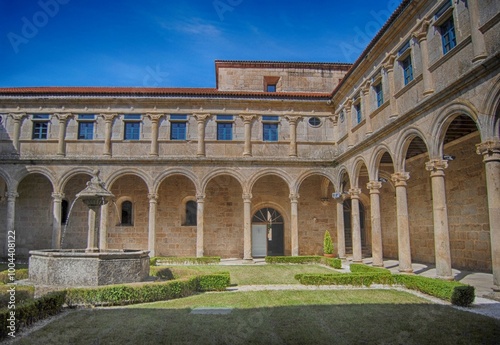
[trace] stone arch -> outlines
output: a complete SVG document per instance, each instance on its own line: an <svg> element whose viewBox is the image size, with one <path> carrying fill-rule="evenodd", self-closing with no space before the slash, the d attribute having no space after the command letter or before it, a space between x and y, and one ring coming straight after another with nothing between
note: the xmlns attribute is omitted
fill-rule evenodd
<svg viewBox="0 0 500 345"><path fill-rule="evenodd" d="M143 171L139 169L129 168L123 168L125 169L120 169L114 172L110 175L108 177L106 181L105 182L105 187L109 190L118 179L124 176L129 175L133 175L138 177L143 180L143 181L151 192L151 181L149 176Z"/></svg>
<svg viewBox="0 0 500 345"><path fill-rule="evenodd" d="M253 175L249 180L247 184L248 192L252 191L254 187L256 182L261 178L265 176L271 175L276 176L282 179L288 186L290 193L292 189L293 184L292 179L288 173L282 169L277 169L273 170L267 169L259 172Z"/></svg>
<svg viewBox="0 0 500 345"><path fill-rule="evenodd" d="M16 175L16 180L18 181L18 185L28 176L32 174L38 174L42 175L48 179L52 187L52 192L56 191L55 186L56 188L56 179L52 172L48 169L43 167L37 166L33 166L35 167L27 167L25 171L24 169L17 177Z"/></svg>
<svg viewBox="0 0 500 345"><path fill-rule="evenodd" d="M500 137L500 77L498 77L494 84L492 89L487 96L484 105L484 111L483 111L486 116L484 129L480 125L480 131L482 132L482 136L483 140L486 140Z"/></svg>
<svg viewBox="0 0 500 345"><path fill-rule="evenodd" d="M351 181L347 167L344 165L342 165L339 170L337 177L338 188L334 188L340 193L346 192L348 190L344 190L343 184L347 177L347 182L349 182L349 186L351 186Z"/></svg>
<svg viewBox="0 0 500 345"><path fill-rule="evenodd" d="M431 144L428 148L430 157L435 158L440 158L442 155L445 136L451 123L460 115L464 114L471 118L476 124L476 126L480 132L477 111L473 105L473 104L465 100L461 100L446 106L438 115L437 115L432 124Z"/></svg>
<svg viewBox="0 0 500 345"><path fill-rule="evenodd" d="M333 179L333 176L330 175L321 170L317 169L313 169L315 170L310 170L303 173L298 177L294 185L292 186L291 191L293 193L298 193L302 184L308 177L316 175L319 175L327 179L334 186L334 190L336 184Z"/></svg>
<svg viewBox="0 0 500 345"><path fill-rule="evenodd" d="M92 176L93 171L94 170L89 167L76 167L78 168L73 168L70 170L64 173L59 179L57 186L57 191L64 191L67 183L74 177L80 174L84 174L87 175Z"/></svg>
<svg viewBox="0 0 500 345"><path fill-rule="evenodd" d="M426 146L427 152L429 152L429 146L428 141L425 135L418 128L410 127L403 131L400 135L397 141L396 148L396 153L393 158L394 160L395 172L400 172L405 171L405 166L406 154L411 143L416 137L420 137Z"/></svg>
<svg viewBox="0 0 500 345"><path fill-rule="evenodd" d="M13 181L12 180L10 176L7 172L4 172L1 168L0 170L0 178L3 179L4 182L6 186L7 191L9 191L11 190ZM0 195L0 198L4 197L4 195Z"/></svg>
<svg viewBox="0 0 500 345"><path fill-rule="evenodd" d="M368 171L368 175L370 173L368 169L368 165L367 165L365 160L362 156L358 156L353 161L351 174L352 178L351 183L353 187L359 187L358 183L359 181L359 175L363 166L363 164ZM370 175L368 177L370 180Z"/></svg>
<svg viewBox="0 0 500 345"><path fill-rule="evenodd" d="M226 175L230 176L236 179L239 183L243 191L245 192L245 180L243 176L235 171L222 168L220 168L212 171L204 176L200 184L200 192L205 193L206 188L208 184L209 184L211 180L219 176Z"/></svg>
<svg viewBox="0 0 500 345"><path fill-rule="evenodd" d="M380 144L372 153L369 159L368 166L368 170L371 178L376 180L379 176L379 168L382 158L383 157L385 153L389 154L394 166L394 155L386 144Z"/></svg>
<svg viewBox="0 0 500 345"><path fill-rule="evenodd" d="M188 178L194 185L198 193L201 193L203 189L200 186L198 177L190 170L185 168L169 168L157 176L153 182L153 189L149 189L155 192L153 193L158 193L159 188L166 178L176 175L179 175Z"/></svg>

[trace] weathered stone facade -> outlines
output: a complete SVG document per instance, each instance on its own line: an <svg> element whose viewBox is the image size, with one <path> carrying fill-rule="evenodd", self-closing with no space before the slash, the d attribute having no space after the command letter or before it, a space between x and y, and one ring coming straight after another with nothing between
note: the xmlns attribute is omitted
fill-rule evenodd
<svg viewBox="0 0 500 345"><path fill-rule="evenodd" d="M16 230L18 255L26 255L29 250L56 247L73 248L85 248L86 209L77 200L66 225L61 217L88 180L93 169L99 169L108 189L115 195L115 200L101 208L100 247L114 249L143 249L162 256L213 256L249 258L266 254L267 247L287 255L321 254L324 231L330 231L340 258L351 253L355 262L370 254L375 265L382 265L382 258L398 258L401 271L411 271L412 261L436 264L438 277L449 278L453 268L493 272L495 284L500 285L500 58L500 7L494 2L404 1L354 64L216 61L217 89L143 88L0 88L0 193L0 232ZM81 123L92 122L91 134L81 134ZM257 248L261 227L265 226L263 248ZM0 240L6 254L5 235Z"/></svg>

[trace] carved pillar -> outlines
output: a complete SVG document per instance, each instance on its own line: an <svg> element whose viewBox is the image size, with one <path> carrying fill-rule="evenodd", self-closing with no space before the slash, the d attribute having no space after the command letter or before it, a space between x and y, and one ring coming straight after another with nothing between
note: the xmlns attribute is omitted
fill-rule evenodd
<svg viewBox="0 0 500 345"><path fill-rule="evenodd" d="M197 121L198 135L197 157L198 156L205 156L205 129L206 121L210 116L210 114L193 114Z"/></svg>
<svg viewBox="0 0 500 345"><path fill-rule="evenodd" d="M405 172L399 172L390 176L396 188L397 223L398 233L398 246L399 268L399 272L406 272L410 273L413 272L411 261L411 250L409 229L408 214L406 182L409 178L409 173Z"/></svg>
<svg viewBox="0 0 500 345"><path fill-rule="evenodd" d="M251 204L252 194L243 194L244 210L244 260L248 260L252 259L252 249L251 228Z"/></svg>
<svg viewBox="0 0 500 345"><path fill-rule="evenodd" d="M61 212L62 206L62 201L64 197L64 193L52 193L53 203L53 223L52 244L52 248L57 249L61 248L62 224Z"/></svg>
<svg viewBox="0 0 500 345"><path fill-rule="evenodd" d="M487 57L485 42L483 34L480 30L478 1L468 1L467 5L469 8L469 13L471 29L471 35L473 50L473 57L472 62L474 63L479 62L483 60Z"/></svg>
<svg viewBox="0 0 500 345"><path fill-rule="evenodd" d="M382 234L381 230L380 209L380 188L382 187L382 183L377 181L371 181L367 184L367 188L370 192L371 222L372 249L373 266L383 266Z"/></svg>
<svg viewBox="0 0 500 345"><path fill-rule="evenodd" d="M449 236L448 217L446 199L445 178L444 169L446 169L448 165L447 161L437 160L432 160L426 163L426 170L430 171L432 188L433 208L433 218L434 234L436 265L436 273L437 277L445 279L453 279L451 264L450 241Z"/></svg>
<svg viewBox="0 0 500 345"><path fill-rule="evenodd" d="M348 131L348 147L353 147L355 143L354 141L354 137L352 134L353 122L352 115L351 117L353 103L352 99L348 98L345 104L345 117L347 121Z"/></svg>
<svg viewBox="0 0 500 345"><path fill-rule="evenodd" d="M421 24L418 32L412 34L418 40L421 52L422 66L422 73L424 89L423 94L424 97L434 92L432 76L431 72L429 70L429 58L427 37L427 33L429 25L429 21L425 19Z"/></svg>
<svg viewBox="0 0 500 345"><path fill-rule="evenodd" d="M345 250L345 237L344 214L344 198L341 196L340 198L336 199L337 204L336 209L337 207L337 239L338 257L342 259L345 259L346 255Z"/></svg>
<svg viewBox="0 0 500 345"><path fill-rule="evenodd" d="M289 156L293 157L297 157L297 147L296 132L297 122L301 120L301 116L285 116L289 123L290 129L290 141Z"/></svg>
<svg viewBox="0 0 500 345"><path fill-rule="evenodd" d="M394 72L393 74L394 69L395 55L387 55L384 61L383 66L387 74L388 83L389 87L389 93L390 105L391 113L390 118L394 118L398 116L398 110L397 101L395 97L395 93L396 93L395 89L394 80Z"/></svg>
<svg viewBox="0 0 500 345"><path fill-rule="evenodd" d="M204 202L205 194L197 194L196 199L197 197L197 231L196 254L197 257L204 257Z"/></svg>
<svg viewBox="0 0 500 345"><path fill-rule="evenodd" d="M352 236L353 260L353 262L362 262L362 257L361 234L360 222L359 199L359 195L361 194L361 190L357 188L351 188L349 192L351 199L351 214Z"/></svg>
<svg viewBox="0 0 500 345"><path fill-rule="evenodd" d="M103 155L110 156L112 155L112 146L111 141L112 133L112 129L114 118L118 115L116 114L102 114L100 115L104 118L105 124L105 135L104 150Z"/></svg>
<svg viewBox="0 0 500 345"><path fill-rule="evenodd" d="M86 252L97 252L98 250L96 243L96 236L98 229L96 222L97 218L97 213L98 207L90 207L88 213L88 230L87 245Z"/></svg>
<svg viewBox="0 0 500 345"><path fill-rule="evenodd" d="M485 166L487 193L489 214L490 232L493 279L493 283L497 286L495 287L500 290L500 140L494 139L476 145L477 149L477 153L482 155Z"/></svg>
<svg viewBox="0 0 500 345"><path fill-rule="evenodd" d="M371 122L370 113L372 112L371 103L368 96L369 95L370 87L371 84L370 81L366 81L360 93L361 101L361 110L363 115L366 122L366 134L367 136L371 135L373 131Z"/></svg>
<svg viewBox="0 0 500 345"><path fill-rule="evenodd" d="M149 114L145 114L150 118L151 122L151 143L150 156L158 156L158 131L159 121L164 114L155 114L147 113Z"/></svg>
<svg viewBox="0 0 500 345"><path fill-rule="evenodd" d="M252 136L251 132L252 128L252 123L255 117L255 115L240 115L244 122L244 131L245 139L243 156L252 156L251 136Z"/></svg>
<svg viewBox="0 0 500 345"><path fill-rule="evenodd" d="M63 114L59 113L53 114L58 118L59 124L58 146L57 156L58 155L65 156L65 139L66 131L67 119L72 116L68 113Z"/></svg>
<svg viewBox="0 0 500 345"><path fill-rule="evenodd" d="M5 195L7 199L7 215L6 219L7 225L7 234L4 234L7 236L15 234L15 211L16 199L20 195L16 192L7 192ZM5 238L4 255L2 256L6 257L8 253L8 244L7 237Z"/></svg>
<svg viewBox="0 0 500 345"><path fill-rule="evenodd" d="M291 256L299 256L299 247L298 224L298 204L299 194L290 194L291 208Z"/></svg>
<svg viewBox="0 0 500 345"><path fill-rule="evenodd" d="M103 205L102 204L101 209L100 225L99 238L99 248L104 250L108 248L107 239L108 223L109 203L107 203Z"/></svg>
<svg viewBox="0 0 500 345"><path fill-rule="evenodd" d="M150 257L155 256L156 224L156 216L157 206L158 194L154 193L148 193L149 204L149 208L148 227L148 249L150 252Z"/></svg>
<svg viewBox="0 0 500 345"><path fill-rule="evenodd" d="M9 116L13 119L14 123L14 131L12 141L13 139L13 145L15 149L18 154L20 153L20 142L19 144L21 130L21 126L23 121L26 116L26 113L9 113Z"/></svg>

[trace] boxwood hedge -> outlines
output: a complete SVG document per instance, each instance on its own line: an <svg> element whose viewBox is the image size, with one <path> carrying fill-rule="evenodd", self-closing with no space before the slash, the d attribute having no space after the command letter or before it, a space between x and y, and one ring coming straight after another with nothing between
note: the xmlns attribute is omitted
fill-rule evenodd
<svg viewBox="0 0 500 345"><path fill-rule="evenodd" d="M271 264L322 264L327 265L334 268L341 269L341 260L336 258L328 258L320 256L267 256L265 259L266 263Z"/></svg>

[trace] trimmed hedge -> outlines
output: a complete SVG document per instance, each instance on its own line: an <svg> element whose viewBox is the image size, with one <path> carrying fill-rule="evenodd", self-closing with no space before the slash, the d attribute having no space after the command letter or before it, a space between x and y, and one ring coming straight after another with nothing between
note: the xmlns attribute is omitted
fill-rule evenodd
<svg viewBox="0 0 500 345"><path fill-rule="evenodd" d="M28 270L27 268L24 268L20 269L16 269L15 272L15 280L20 280L27 279L29 274L28 275ZM5 284L12 283L9 278L8 271L9 270L5 270L0 272L0 282Z"/></svg>
<svg viewBox="0 0 500 345"><path fill-rule="evenodd" d="M14 327L16 332L22 327L25 327L50 316L55 315L61 311L65 302L65 291L59 291L57 292L53 292L39 298L16 304L15 314L16 320ZM13 331L13 329L9 329L10 323L9 319L11 310L5 309L0 310L0 339L7 337L9 332Z"/></svg>
<svg viewBox="0 0 500 345"><path fill-rule="evenodd" d="M221 273L223 274L203 275L197 276L186 279L171 281L137 285L114 285L95 288L72 288L67 290L66 299L67 306L77 306L81 305L88 306L107 306L143 303L180 298L189 296L199 291L222 291L229 285L230 279L229 273Z"/></svg>
<svg viewBox="0 0 500 345"><path fill-rule="evenodd" d="M337 258L331 258L323 257L321 263L336 269L341 269L342 267L342 263L341 259Z"/></svg>
<svg viewBox="0 0 500 345"><path fill-rule="evenodd" d="M363 264L357 264L354 263L350 264L350 271L353 273L374 273L387 274L391 274L390 270L380 267L375 267Z"/></svg>
<svg viewBox="0 0 500 345"><path fill-rule="evenodd" d="M338 269L342 268L341 260L337 258L330 258L319 256L265 256L265 262L269 264L322 264Z"/></svg>
<svg viewBox="0 0 500 345"><path fill-rule="evenodd" d="M151 257L150 260L150 266L163 265L181 264L200 265L219 264L222 258L218 257L163 257Z"/></svg>
<svg viewBox="0 0 500 345"><path fill-rule="evenodd" d="M294 277L302 284L307 285L341 285L364 286L371 286L371 284L392 284L392 279L390 275L375 273L352 273L348 274L342 273L337 273L335 274L298 274Z"/></svg>
<svg viewBox="0 0 500 345"><path fill-rule="evenodd" d="M35 288L32 286L27 286L15 285L15 296L16 303L21 303L27 300L33 299L34 297ZM0 309L7 306L10 300L10 292L9 294L10 289L13 285L0 285Z"/></svg>

